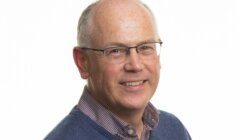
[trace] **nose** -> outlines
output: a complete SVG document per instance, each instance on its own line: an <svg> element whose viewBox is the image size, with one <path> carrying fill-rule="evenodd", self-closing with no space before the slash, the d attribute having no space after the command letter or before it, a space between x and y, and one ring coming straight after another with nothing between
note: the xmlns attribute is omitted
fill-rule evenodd
<svg viewBox="0 0 240 140"><path fill-rule="evenodd" d="M138 72L142 71L143 67L143 64L141 59L139 55L140 54L138 54L136 49L133 48L129 50L129 54L126 56L127 58L126 62L124 66L124 69L129 72Z"/></svg>

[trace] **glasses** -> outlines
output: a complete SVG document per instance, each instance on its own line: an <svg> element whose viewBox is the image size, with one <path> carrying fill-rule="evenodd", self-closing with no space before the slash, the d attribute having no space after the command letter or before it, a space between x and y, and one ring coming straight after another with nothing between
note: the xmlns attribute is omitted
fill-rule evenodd
<svg viewBox="0 0 240 140"><path fill-rule="evenodd" d="M162 42L145 42L147 43L142 43L138 45L131 47L122 44L112 45L111 45L105 48L101 49L91 48L85 47L81 47L82 50L89 50L99 52L101 52L109 62L114 63L120 63L126 60L128 55L130 54L130 49L131 49L135 48L137 53L138 53L141 58L146 59L152 59L152 58L160 55L161 45L162 47Z"/></svg>

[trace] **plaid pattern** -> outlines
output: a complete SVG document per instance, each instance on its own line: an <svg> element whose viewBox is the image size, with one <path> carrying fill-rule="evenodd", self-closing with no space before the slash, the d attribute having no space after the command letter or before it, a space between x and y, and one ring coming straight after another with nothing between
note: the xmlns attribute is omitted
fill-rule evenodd
<svg viewBox="0 0 240 140"><path fill-rule="evenodd" d="M93 98L91 96L88 92L87 87L85 87L82 95L77 106L79 110L80 110L85 114L88 116L99 125L101 126L111 133L111 134L116 135L125 140L139 140L137 136L136 130L134 127L127 123L123 121L115 115L109 111L100 104ZM159 113L150 102L145 109L143 116L143 120L144 128L142 133L141 140L148 140L150 135L150 131L156 126L157 126L159 119Z"/></svg>

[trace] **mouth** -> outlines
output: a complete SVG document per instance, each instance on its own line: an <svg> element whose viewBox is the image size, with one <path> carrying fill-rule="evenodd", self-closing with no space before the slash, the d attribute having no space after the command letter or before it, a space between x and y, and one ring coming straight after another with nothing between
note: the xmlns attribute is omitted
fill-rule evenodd
<svg viewBox="0 0 240 140"><path fill-rule="evenodd" d="M121 85L129 87L139 86L144 84L147 80L142 80L140 81L130 81L124 82L120 82Z"/></svg>

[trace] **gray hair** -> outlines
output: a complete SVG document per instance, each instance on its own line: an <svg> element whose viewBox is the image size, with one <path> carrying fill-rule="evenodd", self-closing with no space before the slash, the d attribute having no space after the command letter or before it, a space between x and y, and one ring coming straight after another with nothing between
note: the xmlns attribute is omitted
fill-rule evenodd
<svg viewBox="0 0 240 140"><path fill-rule="evenodd" d="M99 1L97 1L91 4L83 11L81 16L80 17L78 22L77 33L77 41L79 46L80 46L87 40L89 40L89 32L87 31L89 18L90 17L90 13L95 6L96 6Z"/></svg>
<svg viewBox="0 0 240 140"><path fill-rule="evenodd" d="M81 16L80 17L78 22L77 33L77 42L79 46L82 46L87 44L87 42L85 42L90 40L90 33L88 29L89 27L89 17L92 15L90 14L92 10L99 2L99 0L91 4L83 11ZM139 0L140 4L141 4L149 11L152 16L153 20L155 21L153 14L150 8L145 4Z"/></svg>

